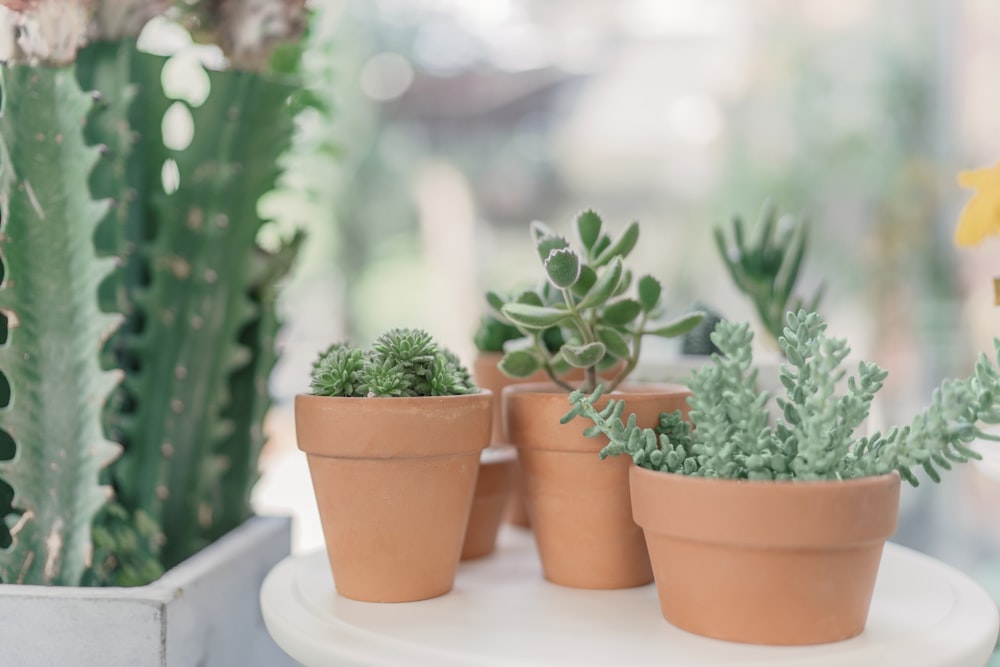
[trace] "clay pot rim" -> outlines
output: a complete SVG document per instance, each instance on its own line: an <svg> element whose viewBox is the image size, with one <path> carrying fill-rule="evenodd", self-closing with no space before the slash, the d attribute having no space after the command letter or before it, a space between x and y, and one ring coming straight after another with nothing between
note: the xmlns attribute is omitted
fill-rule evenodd
<svg viewBox="0 0 1000 667"><path fill-rule="evenodd" d="M493 396L487 391L473 394L433 397L405 397L383 398L328 397L304 394L294 396L297 447L308 455L332 458L382 459L403 459L460 455L469 455L478 460L482 450L489 445L489 429L492 417ZM480 440L479 428L486 429Z"/></svg>
<svg viewBox="0 0 1000 667"><path fill-rule="evenodd" d="M492 397L492 390L479 388L476 393L440 396L395 397L340 397L322 396L309 393L296 393L295 400L302 399L310 401L320 400L342 402L357 402L364 401L374 405L387 402L396 405L402 405L418 403L433 403L462 400L484 396Z"/></svg>
<svg viewBox="0 0 1000 667"><path fill-rule="evenodd" d="M865 476L841 480L757 480L703 477L653 470L633 464L635 474L655 476L669 476L670 483L679 484L717 485L723 487L733 488L738 485L749 488L780 487L790 493L795 493L799 490L809 493L825 487L845 488L850 487L877 486L887 483L890 478L899 477L899 473L894 470L885 474Z"/></svg>
<svg viewBox="0 0 1000 667"><path fill-rule="evenodd" d="M627 381L611 392L604 391L602 397L609 396L617 398L653 395L661 395L665 392L670 393L690 393L688 387L680 383L657 382ZM567 406L570 392L552 382L535 382L509 385L502 390L502 394L505 399L513 394L532 396L546 396L561 395L567 399Z"/></svg>
<svg viewBox="0 0 1000 667"><path fill-rule="evenodd" d="M838 547L883 541L894 533L898 525L900 477L896 472L842 481L770 481L703 478L651 470L632 464L629 471L634 520L648 532L673 539L757 548L809 548ZM689 506L692 510L678 515L669 509Z"/></svg>

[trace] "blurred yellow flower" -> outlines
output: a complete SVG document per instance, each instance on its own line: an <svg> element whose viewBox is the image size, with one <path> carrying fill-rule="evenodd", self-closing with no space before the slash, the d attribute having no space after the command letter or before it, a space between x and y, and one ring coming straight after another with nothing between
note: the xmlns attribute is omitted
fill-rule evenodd
<svg viewBox="0 0 1000 667"><path fill-rule="evenodd" d="M962 210L954 237L955 243L959 246L974 246L982 242L987 236L1000 233L1000 162L995 167L959 172L958 182L961 186L975 190L975 194Z"/></svg>

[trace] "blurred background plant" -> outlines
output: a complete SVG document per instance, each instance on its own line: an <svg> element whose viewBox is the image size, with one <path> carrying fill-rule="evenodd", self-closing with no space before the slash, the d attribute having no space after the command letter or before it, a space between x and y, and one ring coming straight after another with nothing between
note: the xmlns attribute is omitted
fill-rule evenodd
<svg viewBox="0 0 1000 667"><path fill-rule="evenodd" d="M961 195L953 180L958 168L995 163L1000 151L1000 131L993 117L1000 95L993 83L1000 58L1000 7L989 0L849 0L845 2L594 0L376 0L325 0L328 63L338 74L332 97L340 113L325 135L346 166L328 181L325 193L335 213L315 236L285 307L310 315L296 319L287 333L294 348L273 386L285 398L302 389L314 354L333 336L366 342L391 325L421 326L469 360L485 286L515 291L532 285L532 266L524 260L525 222L540 218L564 234L581 207L592 206L610 219L640 218L645 240L634 256L635 269L660 276L671 303L708 303L727 319L754 320L753 305L736 290L713 246L712 228L770 198L779 209L810 220L810 246L798 289L807 297L825 282L822 310L832 327L856 343L856 354L890 370L876 418L888 423L914 413L944 376L966 376L1000 327L988 281L998 263L996 243L958 255L950 241ZM906 492L900 540L979 574L1000 567L1000 525L990 508L1000 501L1000 472L977 464L952 475L940 485ZM295 178L316 178L313 168Z"/></svg>

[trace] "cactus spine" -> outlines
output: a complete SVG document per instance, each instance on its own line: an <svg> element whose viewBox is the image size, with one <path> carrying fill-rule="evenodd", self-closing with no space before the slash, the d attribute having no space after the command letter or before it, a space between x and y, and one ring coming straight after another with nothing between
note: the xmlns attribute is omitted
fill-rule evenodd
<svg viewBox="0 0 1000 667"><path fill-rule="evenodd" d="M103 436L101 408L120 375L100 369L99 350L119 319L98 309L97 288L112 269L113 259L97 257L92 239L108 205L93 201L85 180L98 158L98 149L85 146L82 129L92 102L77 84L73 67L33 68L14 66L2 70L3 112L0 116L0 210L2 221L0 244L4 274L0 308L8 319L10 340L0 350L0 368L10 387L10 403L0 411L0 427L14 440L14 456L0 465L0 476L13 489L12 512L6 516L11 544L0 551L0 579L6 583L77 584L91 560L91 521L110 494L99 482L100 470L116 457L119 448Z"/></svg>

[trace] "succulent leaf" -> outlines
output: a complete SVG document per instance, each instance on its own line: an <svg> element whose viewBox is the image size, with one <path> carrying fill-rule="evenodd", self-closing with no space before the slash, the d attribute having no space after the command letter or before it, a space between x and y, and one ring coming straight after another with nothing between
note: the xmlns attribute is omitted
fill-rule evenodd
<svg viewBox="0 0 1000 667"><path fill-rule="evenodd" d="M662 290L660 282L650 275L645 275L640 278L637 285L638 293L638 300L641 306L643 312L649 314L653 313L659 304Z"/></svg>
<svg viewBox="0 0 1000 667"><path fill-rule="evenodd" d="M629 345L624 335L614 328L603 326L597 326L596 333L598 338L606 347L608 352L612 355L620 359L629 358L631 351Z"/></svg>
<svg viewBox="0 0 1000 667"><path fill-rule="evenodd" d="M570 365L579 368L589 368L595 366L604 356L607 350L604 344L600 342L594 342L582 345L577 345L567 344L563 346L562 351L563 356Z"/></svg>
<svg viewBox="0 0 1000 667"><path fill-rule="evenodd" d="M595 267L603 266L616 257L624 258L630 254L638 241L639 235L639 223L633 220L614 241L597 256L593 263Z"/></svg>
<svg viewBox="0 0 1000 667"><path fill-rule="evenodd" d="M530 330L542 330L562 324L570 316L568 312L559 308L531 305L519 303L509 303L504 306L502 311L505 316L516 324Z"/></svg>
<svg viewBox="0 0 1000 667"><path fill-rule="evenodd" d="M614 325L622 326L627 325L632 322L639 316L642 311L640 303L632 299L622 299L610 304L603 310L601 318L603 322Z"/></svg>
<svg viewBox="0 0 1000 667"><path fill-rule="evenodd" d="M499 362L498 367L503 373L511 377L520 378L528 377L540 370L542 366L542 364L538 357L530 350L523 349L509 352Z"/></svg>
<svg viewBox="0 0 1000 667"><path fill-rule="evenodd" d="M578 215L576 221L576 227L579 239L582 246L589 256L592 250L600 237L602 226L602 221L599 215L592 210L586 210Z"/></svg>
<svg viewBox="0 0 1000 667"><path fill-rule="evenodd" d="M581 273L581 265L579 257L572 249L567 248L553 249L545 261L544 266L548 279L556 288L567 289L573 286L579 278Z"/></svg>
<svg viewBox="0 0 1000 667"><path fill-rule="evenodd" d="M666 338L680 336L690 331L700 323L704 317L704 313L698 312L694 312L682 316L662 325L658 325L646 331L648 334Z"/></svg>
<svg viewBox="0 0 1000 667"><path fill-rule="evenodd" d="M621 258L615 257L599 276L593 286L578 304L579 309L593 308L605 302L612 297L621 282L624 269Z"/></svg>

